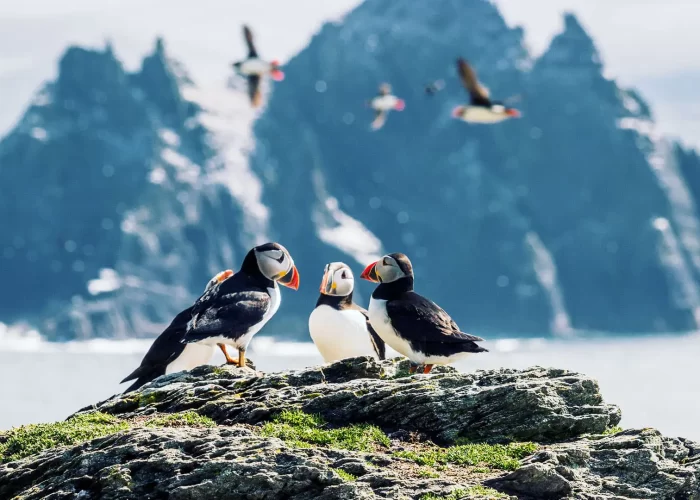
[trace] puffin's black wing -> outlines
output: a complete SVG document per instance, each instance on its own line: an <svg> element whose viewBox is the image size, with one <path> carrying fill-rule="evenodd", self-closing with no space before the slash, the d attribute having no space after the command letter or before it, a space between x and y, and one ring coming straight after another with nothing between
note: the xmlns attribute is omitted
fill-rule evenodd
<svg viewBox="0 0 700 500"><path fill-rule="evenodd" d="M370 324L369 318L367 310L353 303L352 308L362 313L365 318L367 329L370 335L370 339L374 349L380 361L386 359L386 347L385 343Z"/></svg>
<svg viewBox="0 0 700 500"><path fill-rule="evenodd" d="M180 342L184 337L188 321L191 319L193 307L189 307L177 315L166 329L157 337L144 357L139 367L119 383L123 383L132 380L138 379L136 383L130 387L124 392L130 392L164 374L167 365L179 356L183 351L185 346Z"/></svg>
<svg viewBox="0 0 700 500"><path fill-rule="evenodd" d="M457 62L458 72L462 83L469 93L470 95L471 103L475 105L490 105L489 93L487 89L480 84L475 72L465 59L459 58Z"/></svg>
<svg viewBox="0 0 700 500"><path fill-rule="evenodd" d="M252 31L250 29L247 25L243 25L243 31L244 37L247 45L248 51L248 58L257 58L257 52L254 44Z"/></svg>
<svg viewBox="0 0 700 500"><path fill-rule="evenodd" d="M404 338L411 341L472 344L476 348L481 349L474 342L483 341L483 339L460 331L458 326L446 312L435 303L414 292L408 292L402 295L400 299L387 301L386 305L387 313L395 330Z"/></svg>
<svg viewBox="0 0 700 500"><path fill-rule="evenodd" d="M262 321L265 314L271 306L271 297L266 291L258 290L246 290L242 291L235 291L216 297L204 308L195 305L195 312L183 340L184 343L195 342L213 336L222 336L235 339L247 333L250 328Z"/></svg>

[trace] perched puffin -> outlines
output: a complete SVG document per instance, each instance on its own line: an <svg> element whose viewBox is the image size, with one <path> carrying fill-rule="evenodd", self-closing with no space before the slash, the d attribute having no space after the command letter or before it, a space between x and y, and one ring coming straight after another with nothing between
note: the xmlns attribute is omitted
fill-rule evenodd
<svg viewBox="0 0 700 500"><path fill-rule="evenodd" d="M425 86L425 92L426 94L431 96L442 90L445 86L445 84L444 80L440 79L430 83L429 84Z"/></svg>
<svg viewBox="0 0 700 500"><path fill-rule="evenodd" d="M194 343L211 346L221 344L235 347L239 352L238 360L226 359L230 363L245 367L245 351L254 334L258 332L278 310L281 300L281 295L278 283L297 291L299 284L299 275L291 256L283 246L277 243L266 243L250 250L246 256L239 271L226 280L208 290L193 306L192 315L182 342L187 344Z"/></svg>
<svg viewBox="0 0 700 500"><path fill-rule="evenodd" d="M247 78L249 96L253 107L258 107L261 102L260 81L262 76L268 74L276 81L282 81L284 78L284 74L280 69L279 62L275 60L268 62L261 60L258 56L253 40L253 36L252 32L248 26L243 26L243 33L248 49L248 57L244 60L233 64L233 66L239 74Z"/></svg>
<svg viewBox="0 0 700 500"><path fill-rule="evenodd" d="M309 330L311 338L326 362L332 362L342 359L360 356L373 356L380 360L385 359L385 344L369 323L368 312L353 302L354 277L350 268L342 262L334 262L326 265L320 287L320 296L309 318Z"/></svg>
<svg viewBox="0 0 700 500"><path fill-rule="evenodd" d="M383 340L391 347L411 360L411 374L419 365L423 367L423 373L429 373L434 364L450 364L471 353L488 352L474 342L484 340L479 337L462 332L448 314L436 304L413 291L414 277L411 263L406 255L399 253L392 253L369 265L362 273L362 278L379 284L371 296L369 308L369 318L372 325Z"/></svg>
<svg viewBox="0 0 700 500"><path fill-rule="evenodd" d="M187 323L191 320L193 305L177 315L170 324L156 339L144 357L139 367L119 383L136 380L124 393L136 390L147 383L162 375L191 369L197 366L208 363L214 352L214 347L209 345L190 344L186 345L181 343L186 331ZM215 286L229 278L234 274L232 270L226 270L219 273L210 280L205 289L205 293ZM229 358L224 345L219 345L227 359Z"/></svg>
<svg viewBox="0 0 700 500"><path fill-rule="evenodd" d="M384 125L389 111L393 110L402 111L405 107L405 102L391 93L391 86L384 82L379 88L379 93L369 103L370 107L375 111L375 117L370 127L374 130L378 130Z"/></svg>
<svg viewBox="0 0 700 500"><path fill-rule="evenodd" d="M516 109L508 107L503 103L498 101L491 101L489 97L489 91L478 80L475 72L471 66L463 58L459 58L457 62L458 72L462 83L469 93L470 97L470 104L455 107L452 113L452 117L471 123L495 123L503 121L510 118L515 118L520 116L520 112Z"/></svg>

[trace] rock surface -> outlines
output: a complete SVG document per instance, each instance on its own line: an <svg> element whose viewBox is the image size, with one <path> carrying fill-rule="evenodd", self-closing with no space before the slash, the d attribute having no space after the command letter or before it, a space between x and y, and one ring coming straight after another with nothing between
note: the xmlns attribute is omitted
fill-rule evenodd
<svg viewBox="0 0 700 500"><path fill-rule="evenodd" d="M445 367L429 375L407 376L405 359L377 362L369 358L357 358L297 371L264 374L251 369L205 366L192 371L163 376L134 393L118 396L79 411L79 416L100 412L113 415L130 424L128 429L82 443L49 449L0 466L0 498L45 498L298 499L338 499L533 498L610 499L640 498L700 500L700 445L686 440L666 438L653 429L610 432L620 419L620 409L603 401L596 382L587 376L562 370L536 367L521 371L501 369L464 374ZM352 446L302 437L286 424L270 433L281 412L292 412L347 441L352 429L370 429L380 437ZM536 441L519 462L500 462L484 453L510 449L500 444L473 445L464 443L504 443L514 441ZM186 411L210 418L209 427L182 424L150 425ZM0 463L6 435L0 434Z"/></svg>

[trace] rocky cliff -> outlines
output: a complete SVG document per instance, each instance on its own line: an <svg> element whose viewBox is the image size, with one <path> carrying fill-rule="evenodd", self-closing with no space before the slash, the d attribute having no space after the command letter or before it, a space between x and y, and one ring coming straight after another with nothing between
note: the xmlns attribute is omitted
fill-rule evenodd
<svg viewBox="0 0 700 500"><path fill-rule="evenodd" d="M356 358L305 370L263 374L251 369L206 366L160 378L135 393L120 395L82 410L63 422L22 427L0 434L0 498L32 499L45 498L300 499L459 499L463 498L574 499L700 499L700 444L663 436L653 429L620 430L620 409L603 401L596 382L583 374L537 367L522 371L504 369L461 374L450 368L439 368L429 375L407 375L407 361L396 359L379 363L369 358Z"/></svg>

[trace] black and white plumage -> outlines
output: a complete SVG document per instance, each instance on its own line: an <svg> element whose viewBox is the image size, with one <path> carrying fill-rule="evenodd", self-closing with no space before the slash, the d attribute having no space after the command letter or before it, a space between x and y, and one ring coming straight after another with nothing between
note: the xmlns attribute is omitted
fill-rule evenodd
<svg viewBox="0 0 700 500"><path fill-rule="evenodd" d="M408 358L413 364L413 371L418 364L424 366L424 373L428 373L434 364L450 364L469 354L488 351L475 343L484 340L479 337L462 332L449 315L435 303L413 291L414 279L412 266L408 257L400 253L384 255L380 260L369 265L362 274L362 278L379 284L372 294L368 311L370 322L382 339L391 347Z"/></svg>
<svg viewBox="0 0 700 500"><path fill-rule="evenodd" d="M326 362L332 362L342 359L361 356L373 356L380 360L385 359L385 345L370 324L367 311L353 302L354 277L350 267L341 262L334 262L326 265L320 288L320 296L309 318L309 330L311 338Z"/></svg>
<svg viewBox="0 0 700 500"><path fill-rule="evenodd" d="M372 130L379 130L384 124L389 112L393 110L400 111L405 110L405 101L392 94L391 87L388 83L383 83L379 88L379 92L373 99L369 101L369 106L375 111L375 117L371 124Z"/></svg>
<svg viewBox="0 0 700 500"><path fill-rule="evenodd" d="M277 243L268 243L251 249L244 259L241 269L230 278L207 291L193 306L192 315L182 342L209 345L221 344L235 347L239 354L238 361L227 359L231 363L245 366L245 352L251 339L269 320L278 310L281 300L281 295L278 283L296 290L299 284L299 275L291 256L285 248Z"/></svg>
<svg viewBox="0 0 700 500"><path fill-rule="evenodd" d="M500 122L512 118L516 118L520 116L520 112L513 108L507 107L503 102L493 101L490 98L488 89L479 82L474 70L465 59L459 58L457 61L458 74L463 85L470 95L470 104L455 107L452 113L452 117L471 123L482 123L484 124Z"/></svg>
<svg viewBox="0 0 700 500"><path fill-rule="evenodd" d="M125 392L130 392L136 390L147 383L162 375L195 368L197 366L208 363L214 352L214 346L193 344L186 345L181 342L184 337L188 323L192 316L193 305L178 314L171 323L155 340L144 357L139 367L120 383L136 380ZM232 270L226 270L219 273L210 280L205 289L205 294L212 288L230 277L234 274ZM228 356L224 348L221 348L227 358Z"/></svg>
<svg viewBox="0 0 700 500"><path fill-rule="evenodd" d="M261 95L260 86L261 78L265 75L270 75L273 80L280 81L284 79L284 74L280 69L279 61L273 61L268 62L260 59L255 46L252 32L248 26L243 26L243 33L248 51L248 55L245 60L234 63L233 66L236 71L247 79L249 97L254 108L261 104Z"/></svg>

